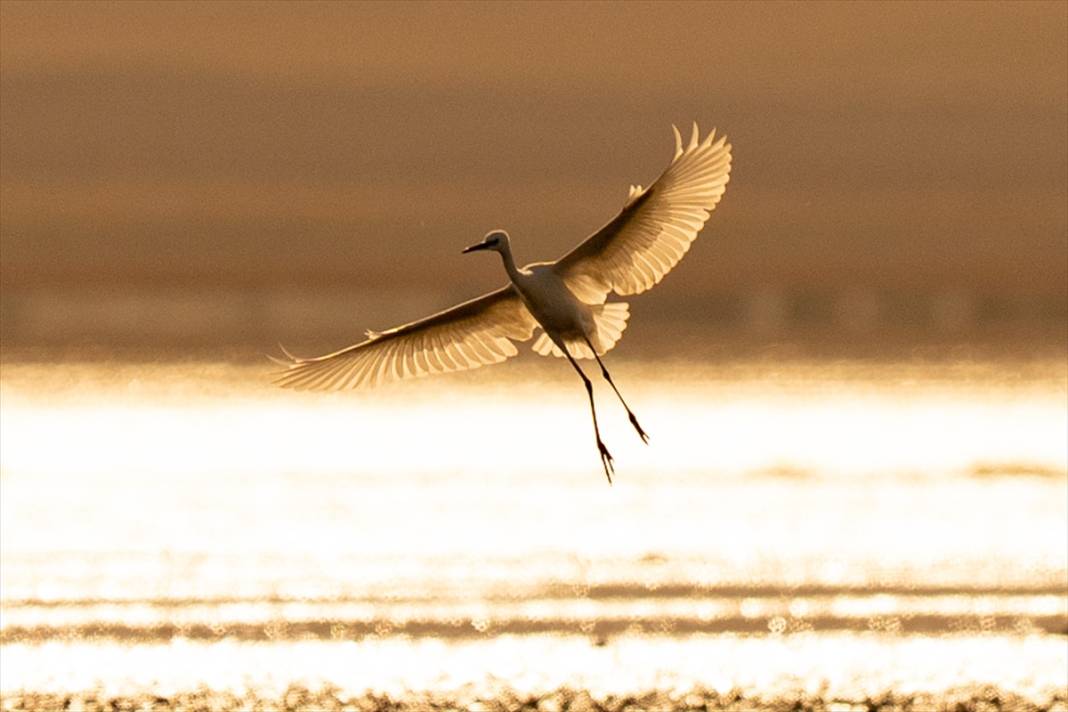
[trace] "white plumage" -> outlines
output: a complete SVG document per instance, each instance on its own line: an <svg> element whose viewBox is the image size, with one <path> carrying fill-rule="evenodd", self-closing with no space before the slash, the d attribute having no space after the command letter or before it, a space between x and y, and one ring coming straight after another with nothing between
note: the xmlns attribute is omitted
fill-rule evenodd
<svg viewBox="0 0 1068 712"><path fill-rule="evenodd" d="M547 327L532 311L589 312L582 335L566 327L560 335L576 358L594 358L583 336L588 337L600 355L613 348L623 333L629 313L626 303L612 303L599 308L611 292L621 295L639 294L655 285L681 260L726 189L731 165L731 147L722 136L716 141L714 130L701 142L696 124L686 148L675 126L675 154L666 171L647 189L631 185L623 212L570 252L555 262L538 263L519 269L509 265L511 254L508 237L500 231L489 234L499 236L499 245L482 247L502 252L511 281L505 287L410 324L379 332L368 332L366 341L317 358L290 358L275 382L286 388L321 390L367 388L398 380L480 367L501 362L518 353L513 342L528 341L539 326L543 330L532 346L537 354L564 356ZM576 321L571 313L556 321ZM530 307L531 300L544 308Z"/></svg>
<svg viewBox="0 0 1068 712"><path fill-rule="evenodd" d="M510 285L421 320L381 332L368 331L366 341L320 357L303 359L286 354L290 361L274 381L283 387L311 390L335 390L371 387L393 381L474 368L503 361L519 352L512 341L525 341L531 338L537 324Z"/></svg>
<svg viewBox="0 0 1068 712"><path fill-rule="evenodd" d="M555 263L555 270L563 276L568 288L583 301L590 304L603 303L609 291L624 295L639 294L657 284L683 257L725 192L731 165L731 147L723 136L716 142L714 130L701 142L696 122L689 145L684 149L678 129L673 127L677 147L671 163L662 175L646 190L637 185L631 188L626 205L620 215Z"/></svg>
<svg viewBox="0 0 1068 712"><path fill-rule="evenodd" d="M498 230L488 233L482 242L463 251L492 250L500 254L510 281L506 286L418 321L381 332L368 331L366 341L317 358L288 358L274 382L286 388L317 390L359 389L411 378L468 369L504 361L518 353L515 343L529 340L541 329L532 349L539 354L566 357L580 374L589 394L597 442L606 474L611 482L612 459L600 439L590 382L574 359L596 359L607 381L620 394L599 357L617 344L627 324L630 309L625 302L605 302L611 292L623 296L642 293L656 284L683 258L724 193L730 175L731 147L723 136L716 140L714 131L701 141L697 124L686 147L674 126L675 155L661 176L647 188L631 186L621 213L559 260L517 267L513 261L508 233ZM647 437L629 408L619 395L638 434L647 442Z"/></svg>

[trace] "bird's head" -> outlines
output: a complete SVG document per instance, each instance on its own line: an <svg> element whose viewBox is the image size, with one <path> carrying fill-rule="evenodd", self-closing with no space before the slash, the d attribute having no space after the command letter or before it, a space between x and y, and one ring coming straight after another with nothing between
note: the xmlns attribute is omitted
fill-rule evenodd
<svg viewBox="0 0 1068 712"><path fill-rule="evenodd" d="M476 244L468 247L462 251L464 254L476 251L485 250L490 250L498 252L503 252L509 248L509 234L503 230L494 230L486 234L482 242Z"/></svg>

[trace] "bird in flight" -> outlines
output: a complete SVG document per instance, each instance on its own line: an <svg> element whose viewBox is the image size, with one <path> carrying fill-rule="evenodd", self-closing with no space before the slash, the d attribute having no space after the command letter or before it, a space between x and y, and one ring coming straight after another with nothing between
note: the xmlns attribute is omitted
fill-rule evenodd
<svg viewBox="0 0 1068 712"><path fill-rule="evenodd" d="M560 259L518 267L513 260L509 234L495 229L463 253L487 250L499 253L509 280L505 286L425 318L381 332L368 331L364 342L315 358L296 358L283 349L287 360L276 359L286 369L276 375L275 383L286 388L327 391L367 388L394 381L475 368L504 361L518 353L514 342L528 341L539 331L532 347L539 354L566 358L581 378L588 395L597 448L609 484L614 470L613 458L600 437L592 383L576 360L594 359L626 411L637 434L646 444L649 439L600 358L617 344L627 324L629 309L627 302L607 302L609 294L636 295L653 287L683 258L726 190L731 166L731 145L713 131L702 140L696 123L686 146L674 126L675 149L671 163L650 187L631 186L623 209L617 216Z"/></svg>

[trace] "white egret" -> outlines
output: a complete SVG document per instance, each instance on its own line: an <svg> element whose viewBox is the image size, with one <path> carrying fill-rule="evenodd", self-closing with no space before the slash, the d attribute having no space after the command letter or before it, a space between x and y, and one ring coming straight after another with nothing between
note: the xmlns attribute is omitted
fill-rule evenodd
<svg viewBox="0 0 1068 712"><path fill-rule="evenodd" d="M481 242L462 250L466 253L487 249L499 253L510 282L502 288L417 321L382 332L368 331L363 342L320 357L298 359L287 352L286 370L278 374L275 382L282 387L313 390L338 390L371 387L388 382L474 368L503 361L519 352L512 342L527 341L541 330L532 347L538 354L566 357L582 379L588 394L597 447L609 483L613 472L613 459L600 436L591 382L575 359L596 359L602 373L627 411L631 424L645 443L648 437L612 379L600 356L614 347L624 331L630 313L626 302L605 302L609 294L630 295L644 292L659 282L683 257L724 193L731 168L731 147L723 136L715 141L715 130L702 141L696 123L687 146L674 126L675 150L670 164L650 187L632 186L620 214L559 260L515 266L508 233L503 230L490 231Z"/></svg>

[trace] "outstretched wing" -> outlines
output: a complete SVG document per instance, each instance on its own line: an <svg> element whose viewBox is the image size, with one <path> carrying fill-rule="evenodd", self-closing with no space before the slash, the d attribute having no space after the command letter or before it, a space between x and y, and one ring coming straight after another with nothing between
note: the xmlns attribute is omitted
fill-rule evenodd
<svg viewBox="0 0 1068 712"><path fill-rule="evenodd" d="M394 381L447 372L465 370L500 362L519 353L512 342L531 339L536 323L512 287L507 286L425 318L384 332L368 332L366 341L321 357L304 359L292 358L274 382L282 387L307 390L340 390L370 387Z"/></svg>
<svg viewBox="0 0 1068 712"><path fill-rule="evenodd" d="M589 304L603 304L609 292L626 295L644 292L659 282L683 257L724 193L731 168L731 147L724 136L715 142L715 129L701 142L696 122L689 144L684 149L678 129L673 127L676 145L674 157L666 170L649 188L631 187L625 207L617 217L556 262L554 268L575 295Z"/></svg>

